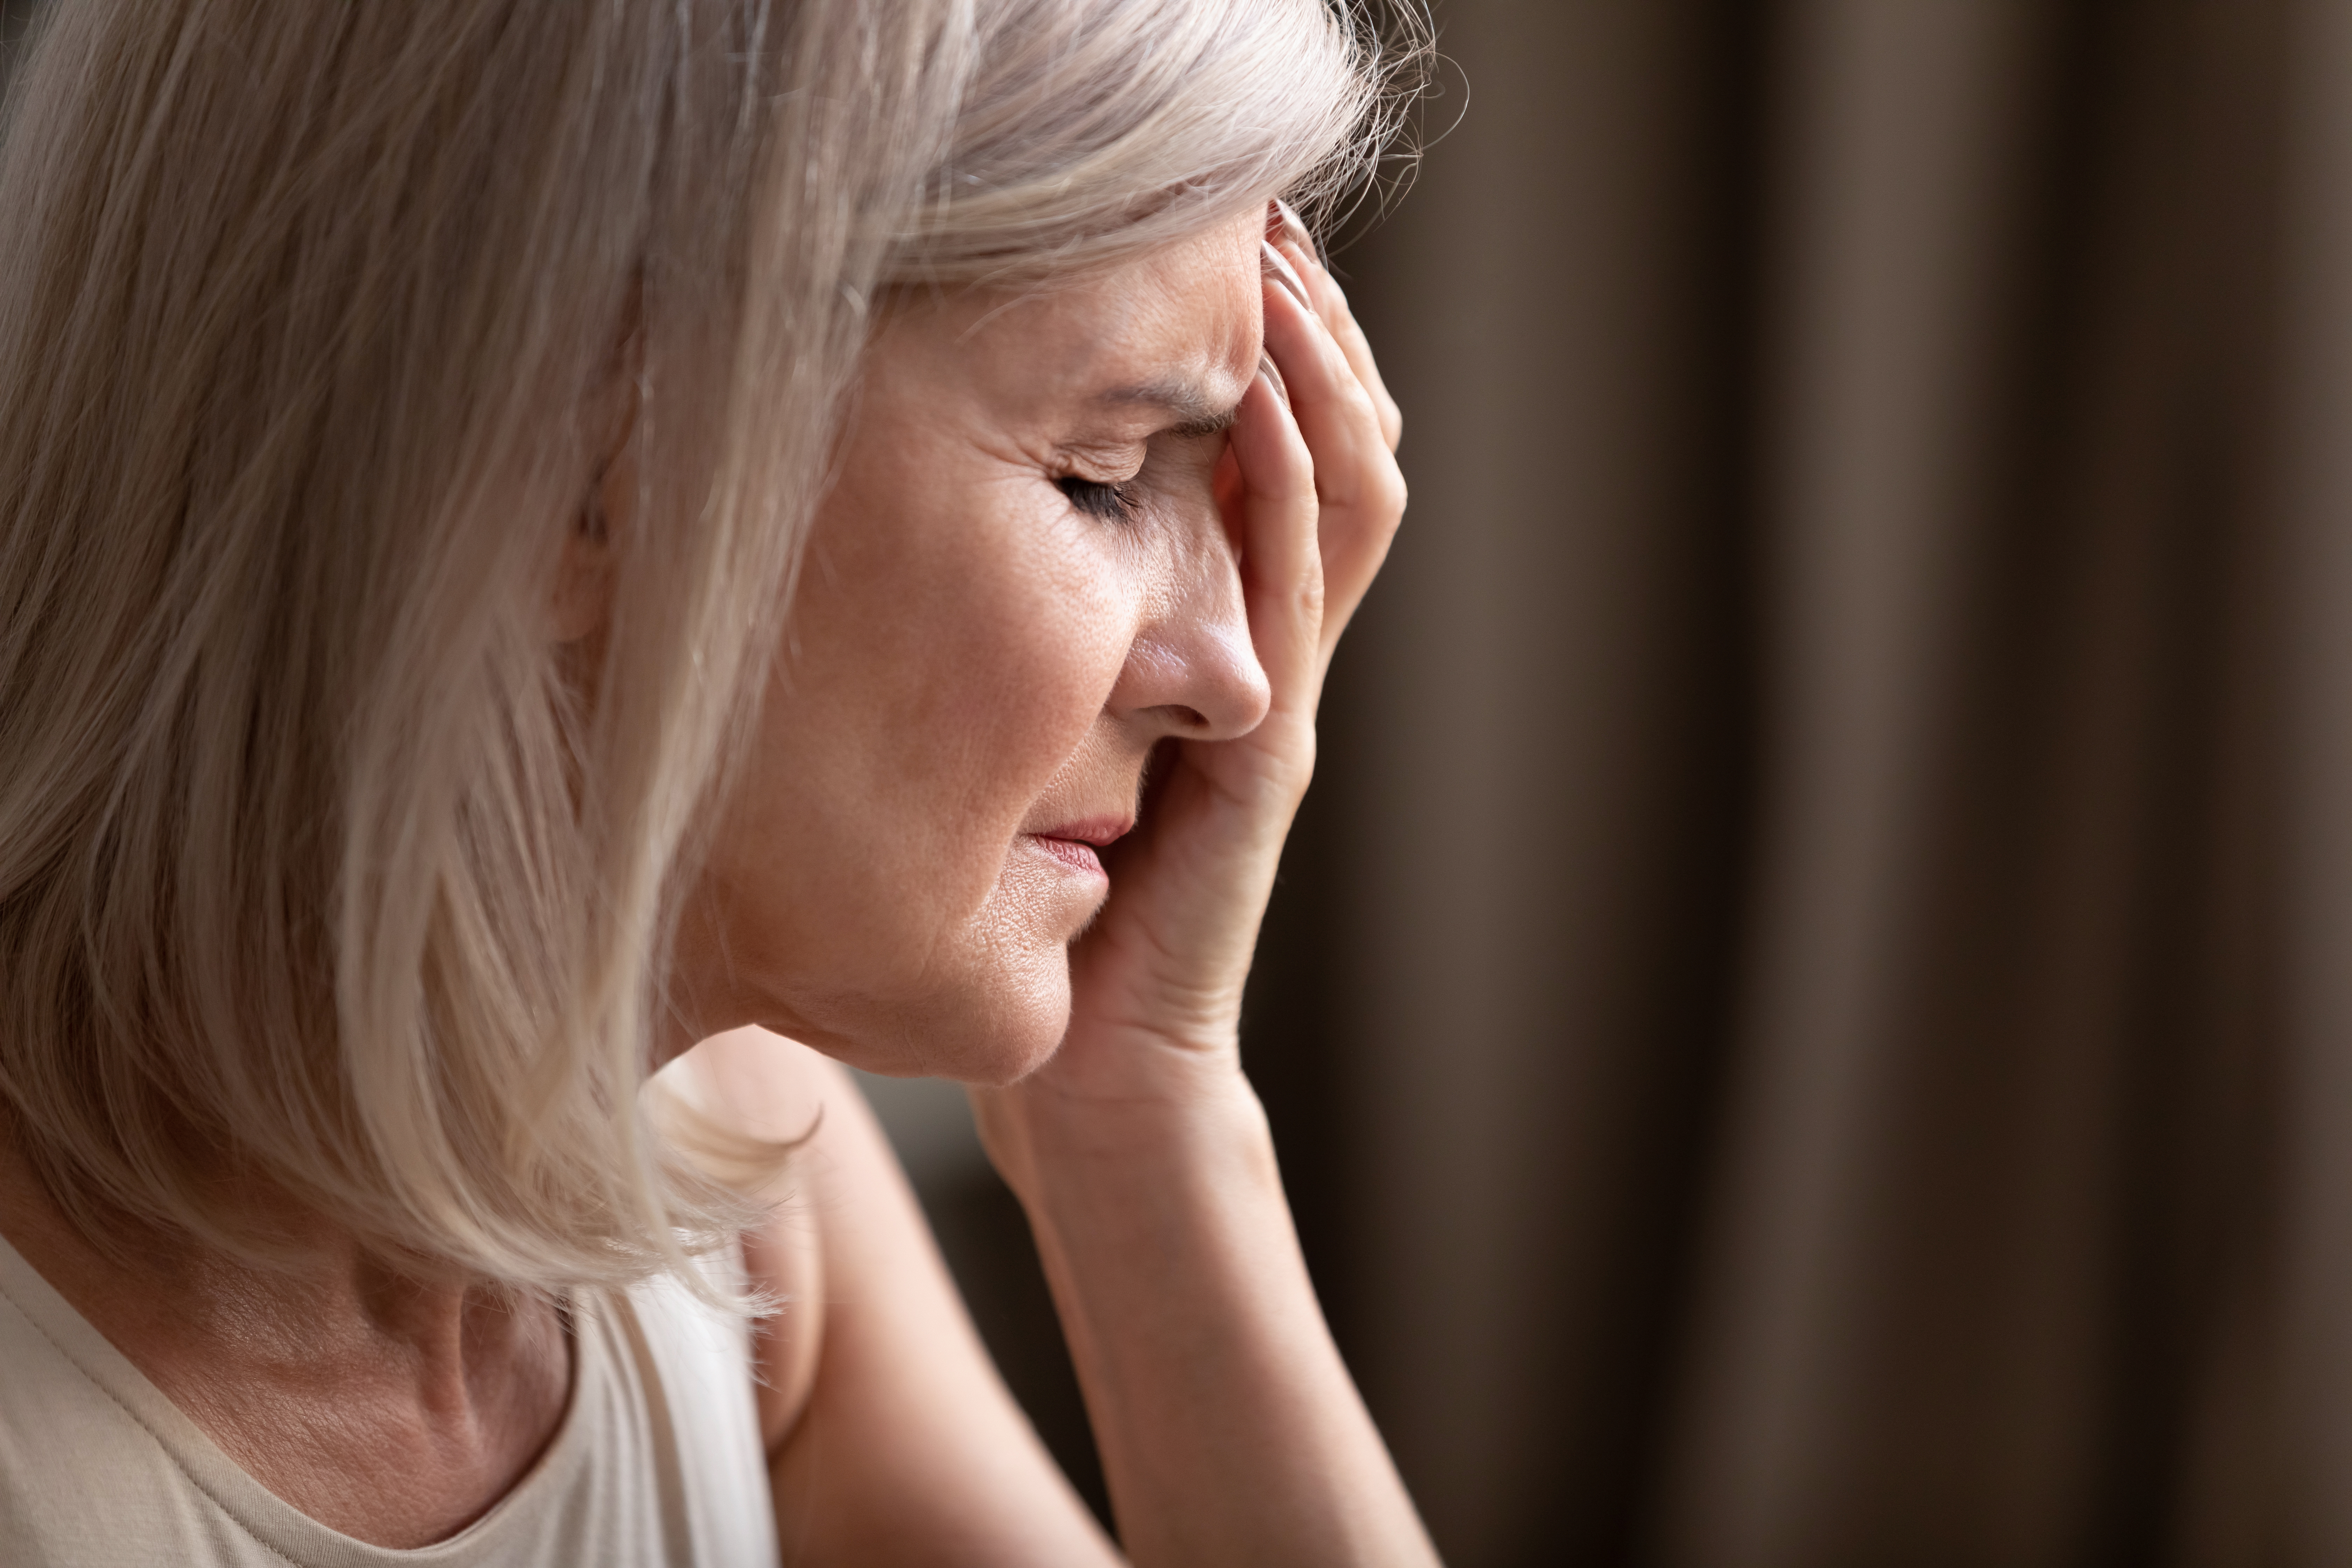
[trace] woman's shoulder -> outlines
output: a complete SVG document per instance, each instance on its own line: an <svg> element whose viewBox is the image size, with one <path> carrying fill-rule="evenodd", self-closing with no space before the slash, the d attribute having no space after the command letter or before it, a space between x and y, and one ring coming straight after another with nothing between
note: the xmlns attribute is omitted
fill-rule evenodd
<svg viewBox="0 0 2352 1568"><path fill-rule="evenodd" d="M760 1321L752 1347L759 1423L765 1448L773 1451L798 1424L813 1392L824 1330L826 1279L821 1234L824 1226L812 1190L820 1181L837 1186L843 1174L833 1145L866 1110L845 1071L814 1050L765 1030L746 1027L708 1039L661 1070L653 1089L696 1119L697 1128L677 1140L690 1152L715 1141L738 1146L719 1151L712 1174L750 1189L770 1207L766 1220L744 1233L740 1255L725 1259L723 1286L747 1288L765 1298L774 1309ZM686 1294L671 1282L657 1281L636 1293L650 1296L658 1310Z"/></svg>

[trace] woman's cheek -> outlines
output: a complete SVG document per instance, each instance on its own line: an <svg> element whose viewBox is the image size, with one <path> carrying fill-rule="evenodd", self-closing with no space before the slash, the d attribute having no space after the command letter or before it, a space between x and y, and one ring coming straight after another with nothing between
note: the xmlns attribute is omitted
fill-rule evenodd
<svg viewBox="0 0 2352 1568"><path fill-rule="evenodd" d="M1034 577L1041 592L1021 613L1024 700L1020 731L1033 798L1075 753L1106 710L1134 639L1142 589L1129 563L1118 559L1122 540L1088 540L1089 547L1070 552L1056 563L1058 569Z"/></svg>

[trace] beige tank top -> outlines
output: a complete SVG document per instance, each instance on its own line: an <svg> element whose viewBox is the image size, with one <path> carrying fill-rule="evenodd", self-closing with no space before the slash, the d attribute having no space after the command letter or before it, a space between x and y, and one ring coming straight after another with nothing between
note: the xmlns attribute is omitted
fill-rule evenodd
<svg viewBox="0 0 2352 1568"><path fill-rule="evenodd" d="M774 1567L778 1553L745 1325L706 1309L676 1280L657 1280L573 1312L573 1388L559 1431L530 1472L491 1511L457 1536L425 1549L394 1550L367 1545L317 1522L275 1496L231 1461L5 1243L0 1239L0 1563L9 1568L632 1568L659 1564L688 1568Z"/></svg>

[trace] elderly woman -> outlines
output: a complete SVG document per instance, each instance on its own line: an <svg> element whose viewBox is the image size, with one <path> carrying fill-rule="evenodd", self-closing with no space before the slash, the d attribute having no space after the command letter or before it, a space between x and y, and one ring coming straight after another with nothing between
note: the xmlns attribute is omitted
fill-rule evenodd
<svg viewBox="0 0 2352 1568"><path fill-rule="evenodd" d="M1117 1559L995 1380L845 1064L971 1083L990 1152L1029 1213L1089 1404L1128 1556L1142 1563L1421 1563L1430 1550L1326 1331L1297 1254L1263 1115L1237 1064L1238 1000L1280 847L1309 775L1324 668L1402 514L1394 413L1339 293L1282 195L1325 201L1362 174L1394 107L1394 63L1359 9L1286 0L52 0L0 147L0 1560L14 1564L1086 1563Z"/></svg>

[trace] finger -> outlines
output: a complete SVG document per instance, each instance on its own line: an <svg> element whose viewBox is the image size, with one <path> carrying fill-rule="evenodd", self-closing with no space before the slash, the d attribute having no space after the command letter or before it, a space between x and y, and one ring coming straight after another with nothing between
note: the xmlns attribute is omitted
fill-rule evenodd
<svg viewBox="0 0 2352 1568"><path fill-rule="evenodd" d="M1212 485L1220 516L1228 519L1241 518L1244 493L1238 461L1229 442L1222 454L1213 473Z"/></svg>
<svg viewBox="0 0 2352 1568"><path fill-rule="evenodd" d="M1270 202L1266 237L1273 240L1286 240L1294 248L1312 252L1316 247L1311 233L1301 216L1284 199L1277 196Z"/></svg>
<svg viewBox="0 0 2352 1568"><path fill-rule="evenodd" d="M1245 604L1254 647L1268 679L1277 710L1312 711L1319 658L1324 571L1317 539L1318 516L1314 458L1289 407L1278 396L1267 374L1261 370L1245 393L1229 439Z"/></svg>
<svg viewBox="0 0 2352 1568"><path fill-rule="evenodd" d="M1267 277L1265 292L1265 349L1276 370L1287 404L1317 460L1316 485L1324 506L1355 507L1360 503L1360 492L1368 478L1376 480L1386 454L1370 398L1317 312L1300 303L1301 287L1277 274ZM1380 450L1367 450L1367 441Z"/></svg>
<svg viewBox="0 0 2352 1568"><path fill-rule="evenodd" d="M1320 509L1318 533L1326 594L1318 647L1327 658L1385 556L1404 505L1403 480L1379 426L1370 397L1317 313L1301 308L1287 290L1270 282L1265 290L1265 342L1290 390L1290 410L1311 454L1315 488Z"/></svg>
<svg viewBox="0 0 2352 1568"><path fill-rule="evenodd" d="M1353 316L1344 291L1304 237L1305 230L1294 221L1284 225L1273 242L1303 282L1314 308L1373 403L1383 437L1392 452L1401 443L1402 412L1386 387L1369 340Z"/></svg>

